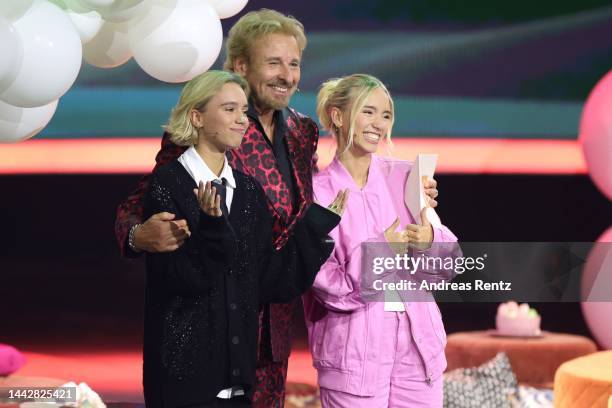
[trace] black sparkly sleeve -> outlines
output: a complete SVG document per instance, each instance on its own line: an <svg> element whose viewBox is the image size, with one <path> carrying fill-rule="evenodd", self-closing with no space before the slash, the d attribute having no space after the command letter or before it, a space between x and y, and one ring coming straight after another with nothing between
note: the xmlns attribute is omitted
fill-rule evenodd
<svg viewBox="0 0 612 408"><path fill-rule="evenodd" d="M152 282L157 282L164 291L175 294L188 295L196 295L207 291L213 283L213 275L226 272L229 268L232 252L234 247L231 232L225 223L223 217L210 217L202 212L198 228L192 229L192 234L178 250L172 252L158 253L147 253L147 269L148 279ZM145 197L145 214L153 214L164 211L177 214L177 218L181 218L182 214L175 202L170 189L154 174L151 179L149 189Z"/></svg>
<svg viewBox="0 0 612 408"><path fill-rule="evenodd" d="M327 239L326 234L338 223L334 221L330 224L328 220L324 223L313 225L309 217L316 216L319 209L308 210L305 218L299 221L296 225L286 244L279 250L275 250L271 244L262 249L260 272L260 300L261 304L270 303L286 303L306 292L312 285L318 271L331 254L334 246L333 241ZM268 217L268 227L262 225L260 230L271 230L272 218Z"/></svg>
<svg viewBox="0 0 612 408"><path fill-rule="evenodd" d="M136 253L129 247L128 240L129 230L136 224L143 223L147 218L143 218L144 206L144 199L149 183L150 173L141 178L136 189L130 194L126 200L119 205L116 212L115 229L115 235L122 255L127 258L134 258L139 257L142 253ZM165 132L162 138L160 151L156 154L156 162L153 173L160 167L167 164L177 157L181 155L185 147L178 146L171 141L169 133Z"/></svg>

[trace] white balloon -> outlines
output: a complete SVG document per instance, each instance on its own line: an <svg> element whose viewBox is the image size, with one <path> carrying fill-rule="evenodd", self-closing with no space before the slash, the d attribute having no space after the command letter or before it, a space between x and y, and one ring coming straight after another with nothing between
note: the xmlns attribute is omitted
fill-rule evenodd
<svg viewBox="0 0 612 408"><path fill-rule="evenodd" d="M80 13L85 13L89 12L93 10L89 5L83 3L79 0L62 0L69 9L75 12Z"/></svg>
<svg viewBox="0 0 612 408"><path fill-rule="evenodd" d="M82 44L85 44L91 41L97 34L100 30L104 22L101 15L97 11L92 11L85 13L78 13L69 10L67 13L78 32Z"/></svg>
<svg viewBox="0 0 612 408"><path fill-rule="evenodd" d="M78 0L82 3L90 7L95 10L96 9L102 7L106 7L111 6L114 2L116 0Z"/></svg>
<svg viewBox="0 0 612 408"><path fill-rule="evenodd" d="M112 68L123 64L129 60L132 56L128 40L128 27L127 23L120 23L104 22L101 28L97 34L93 39L83 46L83 56L86 62L97 67L104 68Z"/></svg>
<svg viewBox="0 0 612 408"><path fill-rule="evenodd" d="M201 0L152 0L146 15L134 19L130 21L129 39L134 58L143 70L155 78L167 82L185 82L209 69L218 56L221 49L223 35L220 21L212 6Z"/></svg>
<svg viewBox="0 0 612 408"><path fill-rule="evenodd" d="M207 0L209 4L211 4L216 11L219 17L222 19L234 16L238 13L244 8L248 1L249 0Z"/></svg>
<svg viewBox="0 0 612 408"><path fill-rule="evenodd" d="M72 86L80 70L82 55L82 48L80 38L68 16L57 6L43 0L36 0L31 8L19 19L13 24L23 43L23 59L17 76L0 95L0 99L14 106L27 107L33 107L45 105L59 98Z"/></svg>
<svg viewBox="0 0 612 408"><path fill-rule="evenodd" d="M2 0L0 3L0 16L1 16L11 21L14 21L22 17L34 3L34 0Z"/></svg>
<svg viewBox="0 0 612 408"><path fill-rule="evenodd" d="M0 60L0 92L7 86L14 81L18 73L18 69L22 62L23 58L23 47L21 39L12 23L8 20L0 16L0 49L2 53L2 57Z"/></svg>
<svg viewBox="0 0 612 408"><path fill-rule="evenodd" d="M100 29L103 23L102 16L96 11L77 12L71 9L65 0L49 0L67 13L79 35L82 44L89 42L97 33Z"/></svg>
<svg viewBox="0 0 612 408"><path fill-rule="evenodd" d="M30 138L39 133L49 122L55 113L58 103L58 99L48 104L38 107L28 108L24 108L13 106L4 102L0 101L0 143L12 143L22 141Z"/></svg>
<svg viewBox="0 0 612 408"><path fill-rule="evenodd" d="M144 15L147 9L148 1L146 0L116 0L111 6L99 9L105 20L108 21L118 23L128 21L138 16Z"/></svg>

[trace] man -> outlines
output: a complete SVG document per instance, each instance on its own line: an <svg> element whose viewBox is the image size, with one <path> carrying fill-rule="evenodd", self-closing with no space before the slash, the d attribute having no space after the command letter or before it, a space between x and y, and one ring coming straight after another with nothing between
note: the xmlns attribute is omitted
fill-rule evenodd
<svg viewBox="0 0 612 408"><path fill-rule="evenodd" d="M227 58L223 68L244 75L251 89L248 114L249 126L241 146L228 154L229 163L235 169L251 175L261 184L267 198L268 207L274 219L273 234L274 245L278 248L282 247L294 225L312 201L312 174L316 161L316 150L318 139L318 129L314 121L287 106L299 83L301 57L306 44L303 25L295 19L272 10L263 9L243 16L230 30L227 42ZM294 304L272 304L264 307L260 314L260 342L256 383L253 399L253 407L284 407L284 392L290 348L290 333ZM159 252L176 250L190 234L185 220L174 220L174 214L160 213L142 221L142 198L148 186L148 175L140 181L137 189L118 208L115 228L118 241L124 256L133 257L142 251ZM185 149L170 142L168 134L164 134L161 149L156 158L156 167L164 164L181 155Z"/></svg>

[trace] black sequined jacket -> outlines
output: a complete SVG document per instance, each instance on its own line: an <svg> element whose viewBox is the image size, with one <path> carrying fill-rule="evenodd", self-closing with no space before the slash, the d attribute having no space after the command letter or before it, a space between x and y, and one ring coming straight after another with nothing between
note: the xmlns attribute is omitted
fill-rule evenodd
<svg viewBox="0 0 612 408"><path fill-rule="evenodd" d="M178 250L168 253L147 254L146 265L147 272L145 317L143 382L147 407L171 407L203 403L214 398L221 389L240 384L250 396L255 374L258 327L258 311L260 304L289 301L303 293L311 286L320 267L331 254L333 243L324 238L339 221L340 217L313 203L298 224L286 245L279 252L272 247L272 220L263 190L253 178L234 169L236 185L229 217L211 217L201 211L194 194L195 182L179 162L175 160L154 172L145 199L145 217L164 211L176 214L177 219L186 219L192 235Z"/></svg>

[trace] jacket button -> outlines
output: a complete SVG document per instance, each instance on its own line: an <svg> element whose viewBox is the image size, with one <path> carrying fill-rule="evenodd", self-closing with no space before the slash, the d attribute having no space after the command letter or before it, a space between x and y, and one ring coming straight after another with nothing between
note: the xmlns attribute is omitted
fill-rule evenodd
<svg viewBox="0 0 612 408"><path fill-rule="evenodd" d="M234 303L230 303L230 308L231 310L235 310L237 309L237 305Z"/></svg>
<svg viewBox="0 0 612 408"><path fill-rule="evenodd" d="M233 369L232 371L232 375L235 376L239 376L240 372L240 370L238 369Z"/></svg>
<svg viewBox="0 0 612 408"><path fill-rule="evenodd" d="M233 336L232 341L233 344L235 345L239 344L239 337L237 336Z"/></svg>

